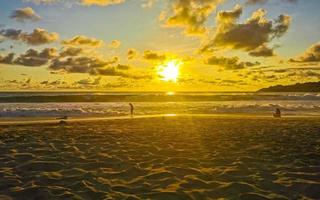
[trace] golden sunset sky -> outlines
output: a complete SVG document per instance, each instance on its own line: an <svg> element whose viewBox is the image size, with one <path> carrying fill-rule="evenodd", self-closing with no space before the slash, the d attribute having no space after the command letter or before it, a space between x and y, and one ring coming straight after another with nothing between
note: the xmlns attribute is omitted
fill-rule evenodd
<svg viewBox="0 0 320 200"><path fill-rule="evenodd" d="M2 90L62 91L66 90L75 91L79 90L98 91L255 91L261 88L279 84L288 84L319 81L320 75L320 45L319 41L320 27L319 0L149 0L0 0L0 85Z"/></svg>

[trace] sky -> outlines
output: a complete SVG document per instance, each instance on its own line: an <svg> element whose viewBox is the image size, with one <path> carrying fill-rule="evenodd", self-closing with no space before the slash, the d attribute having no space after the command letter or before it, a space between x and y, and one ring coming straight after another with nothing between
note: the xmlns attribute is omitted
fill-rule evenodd
<svg viewBox="0 0 320 200"><path fill-rule="evenodd" d="M150 0L0 0L0 86L2 91L161 91L210 91L214 92L233 91L255 91L262 88L280 84L285 85L299 83L319 81L320 75L320 15L318 11L320 0Z"/></svg>

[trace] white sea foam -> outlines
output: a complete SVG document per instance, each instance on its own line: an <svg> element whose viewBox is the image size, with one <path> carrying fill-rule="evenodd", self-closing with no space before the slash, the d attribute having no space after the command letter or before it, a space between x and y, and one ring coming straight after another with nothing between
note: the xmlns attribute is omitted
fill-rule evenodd
<svg viewBox="0 0 320 200"><path fill-rule="evenodd" d="M168 114L172 113L179 114L183 114L187 113L192 114L247 114L270 115L276 108L280 108L285 115L320 115L320 101L311 101L306 101L228 101L192 102L138 102L134 103L135 109L135 114L139 115L152 114ZM110 102L106 103L0 103L0 117L50 117L73 116L77 117L94 116L120 116L127 115L129 111L128 103L124 102Z"/></svg>

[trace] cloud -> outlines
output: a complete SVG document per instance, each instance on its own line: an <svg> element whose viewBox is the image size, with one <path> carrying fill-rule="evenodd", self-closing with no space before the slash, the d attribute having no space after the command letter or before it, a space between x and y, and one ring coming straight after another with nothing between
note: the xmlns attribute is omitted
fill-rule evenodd
<svg viewBox="0 0 320 200"><path fill-rule="evenodd" d="M98 78L91 80L93 79L82 79L73 83L76 85L87 86L95 86L100 85L101 81L101 77L98 77Z"/></svg>
<svg viewBox="0 0 320 200"><path fill-rule="evenodd" d="M110 64L110 60L109 62L93 57L82 56L78 57L69 57L65 59L61 58L57 58L52 60L51 64L49 65L49 69L55 71L61 70L70 73L90 73L96 68L101 68L106 66Z"/></svg>
<svg viewBox="0 0 320 200"><path fill-rule="evenodd" d="M120 4L124 3L127 0L23 0L27 2L32 2L39 5L40 4L48 5L56 3L65 3L68 5L76 4L84 6L106 6Z"/></svg>
<svg viewBox="0 0 320 200"><path fill-rule="evenodd" d="M133 49L129 49L127 52L127 59L131 60L137 57L138 54L137 50Z"/></svg>
<svg viewBox="0 0 320 200"><path fill-rule="evenodd" d="M44 81L40 82L41 85L50 86L56 86L60 85L67 84L67 82L59 80L56 80L51 82L49 81Z"/></svg>
<svg viewBox="0 0 320 200"><path fill-rule="evenodd" d="M238 57L233 57L231 58L221 57L212 56L205 60L205 64L212 65L220 66L226 70L236 70L243 69L246 67L250 67L258 65L260 65L260 63L256 62L255 63L249 62L240 62Z"/></svg>
<svg viewBox="0 0 320 200"><path fill-rule="evenodd" d="M14 10L10 16L11 19L15 19L15 20L20 22L24 22L28 20L33 21L38 21L42 18L30 7L25 7L20 9Z"/></svg>
<svg viewBox="0 0 320 200"><path fill-rule="evenodd" d="M117 67L118 70L129 70L130 68L130 66L128 65L118 64Z"/></svg>
<svg viewBox="0 0 320 200"><path fill-rule="evenodd" d="M223 0L172 0L172 5L170 10L162 13L160 18L164 20L166 26L171 27L180 27L184 29L187 35L193 35L202 34L206 32L205 24L207 20L212 13L216 8L219 3L223 2Z"/></svg>
<svg viewBox="0 0 320 200"><path fill-rule="evenodd" d="M7 39L16 40L20 40L20 35L21 37L22 30L12 29L3 29L1 30L0 31L0 35L5 38Z"/></svg>
<svg viewBox="0 0 320 200"><path fill-rule="evenodd" d="M16 64L26 66L42 66L46 64L52 59L58 56L57 51L55 48L46 48L41 51L40 52L36 50L32 49L27 50L24 54L22 54L14 60L13 64Z"/></svg>
<svg viewBox="0 0 320 200"><path fill-rule="evenodd" d="M100 6L106 6L111 5L124 3L126 1L124 0L80 0L80 2L82 5L89 6L95 5Z"/></svg>
<svg viewBox="0 0 320 200"><path fill-rule="evenodd" d="M0 56L0 63L5 64L17 65L28 66L42 66L46 64L52 59L58 56L57 51L55 48L46 48L41 51L39 51L32 49L27 50L24 54L22 54L15 58L15 54L13 53L9 53L8 55L4 56Z"/></svg>
<svg viewBox="0 0 320 200"><path fill-rule="evenodd" d="M51 62L49 66L49 70L56 71L61 71L69 73L86 73L91 75L100 76L118 76L126 78L139 79L143 79L148 76L142 75L133 75L122 72L130 69L130 66L119 64L111 66L118 62L117 56L110 60L106 60L94 57L82 56L70 56L65 58L61 57L54 58Z"/></svg>
<svg viewBox="0 0 320 200"><path fill-rule="evenodd" d="M0 64L12 64L14 59L15 54L13 53L9 53L9 54L4 56L0 55Z"/></svg>
<svg viewBox="0 0 320 200"><path fill-rule="evenodd" d="M111 82L107 83L104 85L102 85L106 88L119 88L128 87L129 86L128 82L122 81L118 83L113 83Z"/></svg>
<svg viewBox="0 0 320 200"><path fill-rule="evenodd" d="M56 41L59 39L59 35L56 33L50 33L45 30L45 29L35 28L32 33L26 33L21 31L23 30L11 29L4 29L0 31L0 35L8 39L20 41L24 42L30 45L41 45L51 43Z"/></svg>
<svg viewBox="0 0 320 200"><path fill-rule="evenodd" d="M264 4L270 1L271 0L247 0L246 3L248 5L263 4ZM291 3L295 3L299 0L280 0L283 2Z"/></svg>
<svg viewBox="0 0 320 200"><path fill-rule="evenodd" d="M292 77L294 77L302 79L309 78L320 78L320 73L317 73L319 72L308 70L310 71L295 71L287 74L287 76Z"/></svg>
<svg viewBox="0 0 320 200"><path fill-rule="evenodd" d="M14 53L11 53L5 56L0 56L0 63L5 64L19 65L26 66L41 66L48 65L48 69L53 72L70 73L84 73L97 76L119 76L124 78L137 79L151 79L152 77L148 75L140 75L130 74L124 71L130 70L131 66L120 64L116 64L120 58L116 57L109 60L103 59L93 56L87 56L82 54L82 49L70 47L65 49L63 49L59 52L54 48L46 48L41 51L39 51L32 49L27 50L25 53L20 55L16 58Z"/></svg>
<svg viewBox="0 0 320 200"><path fill-rule="evenodd" d="M140 75L142 74L137 75L133 74L125 73L119 70L118 71L116 67L109 67L105 68L96 68L91 71L91 75L109 76L117 76L125 78L136 79L134 80L147 79L152 79L152 76L148 75Z"/></svg>
<svg viewBox="0 0 320 200"><path fill-rule="evenodd" d="M320 43L319 43L312 46L304 52L301 56L296 59L293 58L288 61L295 62L299 62L303 63L310 62L320 62Z"/></svg>
<svg viewBox="0 0 320 200"><path fill-rule="evenodd" d="M22 38L20 39L30 45L39 45L51 43L56 41L60 38L59 37L57 33L50 33L43 29L37 28L35 29L34 29L32 33L28 34L29 33L22 33L20 37Z"/></svg>
<svg viewBox="0 0 320 200"><path fill-rule="evenodd" d="M66 47L68 48L64 48L60 54L61 57L76 56L80 55L83 51L83 49L82 48L72 47Z"/></svg>
<svg viewBox="0 0 320 200"><path fill-rule="evenodd" d="M38 5L39 4L52 4L60 1L62 0L24 0L22 1L28 2L32 2Z"/></svg>
<svg viewBox="0 0 320 200"><path fill-rule="evenodd" d="M222 86L228 86L243 85L247 85L247 83L242 80L221 80L220 82L215 85Z"/></svg>
<svg viewBox="0 0 320 200"><path fill-rule="evenodd" d="M118 40L113 40L109 45L110 48L117 48L121 46L121 42Z"/></svg>
<svg viewBox="0 0 320 200"><path fill-rule="evenodd" d="M123 76L124 74L124 73L116 69L116 67L109 67L105 68L99 68L101 69L97 68L93 69L91 72L92 75L96 75L111 76Z"/></svg>
<svg viewBox="0 0 320 200"><path fill-rule="evenodd" d="M271 57L275 55L273 49L269 48L264 45L261 46L250 52L249 53L250 56L257 57Z"/></svg>
<svg viewBox="0 0 320 200"><path fill-rule="evenodd" d="M142 6L144 8L149 8L153 7L153 5L159 0L144 0Z"/></svg>
<svg viewBox="0 0 320 200"><path fill-rule="evenodd" d="M276 20L272 21L266 18L266 11L262 9L256 10L249 19L248 19L243 23L238 23L239 18L242 12L241 6L237 5L233 10L229 11L223 11L219 12L216 18L217 25L216 30L211 38L209 38L200 49L200 52L208 52L223 48L238 49L245 51L257 51L262 50L270 42L274 39L282 37L287 31L289 29L291 18L286 15L280 15Z"/></svg>
<svg viewBox="0 0 320 200"><path fill-rule="evenodd" d="M149 60L158 61L162 61L166 59L166 55L151 51L152 50L148 50L144 51L144 56L143 54L144 59Z"/></svg>
<svg viewBox="0 0 320 200"><path fill-rule="evenodd" d="M221 11L217 14L216 19L217 22L222 23L225 25L232 25L236 22L243 12L243 8L239 5L236 5L233 10L227 11Z"/></svg>
<svg viewBox="0 0 320 200"><path fill-rule="evenodd" d="M81 35L77 36L75 36L75 37L68 40L63 40L62 43L63 45L70 46L83 46L95 48L101 47L104 43L102 40L94 39L96 38L91 38Z"/></svg>

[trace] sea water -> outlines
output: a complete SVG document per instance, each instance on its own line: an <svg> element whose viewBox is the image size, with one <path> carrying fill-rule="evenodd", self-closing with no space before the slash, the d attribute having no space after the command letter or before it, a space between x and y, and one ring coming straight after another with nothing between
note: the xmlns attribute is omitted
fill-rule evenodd
<svg viewBox="0 0 320 200"><path fill-rule="evenodd" d="M0 118L15 117L60 117L64 116L77 117L92 117L121 116L128 115L129 111L129 101L134 104L136 115L155 114L239 114L262 115L271 115L276 108L280 108L284 115L291 115L297 116L301 115L308 116L320 116L320 93L220 93L204 93L186 92L182 93L148 92L123 92L116 93L72 92L2 92L0 95Z"/></svg>

